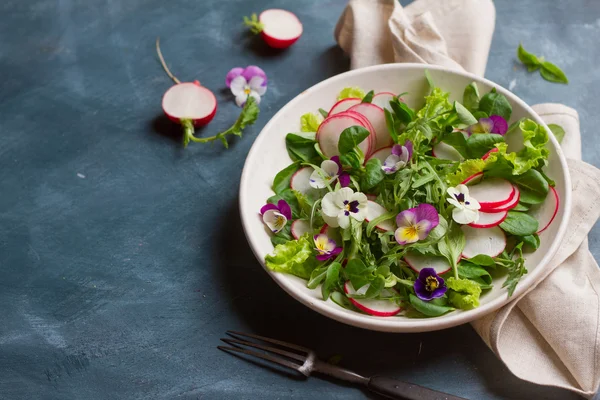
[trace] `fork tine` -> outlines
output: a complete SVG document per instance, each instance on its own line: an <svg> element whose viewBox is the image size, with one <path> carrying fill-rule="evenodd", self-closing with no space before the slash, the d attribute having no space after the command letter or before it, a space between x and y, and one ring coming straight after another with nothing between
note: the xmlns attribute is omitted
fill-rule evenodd
<svg viewBox="0 0 600 400"><path fill-rule="evenodd" d="M235 347L217 346L217 348L223 351L230 352L232 351L260 358L281 365L299 372L299 368L300 366L292 362L278 357L274 357L264 353L261 353L245 349L242 349Z"/></svg>
<svg viewBox="0 0 600 400"><path fill-rule="evenodd" d="M283 347L288 347L288 348L303 352L309 353L312 351L309 349L304 347L289 343L269 338L257 335L252 334L248 334L235 331L226 331L227 334L231 336L235 335L243 337L247 337L257 339L269 343L276 344Z"/></svg>
<svg viewBox="0 0 600 400"><path fill-rule="evenodd" d="M239 344L247 346L256 348L288 357L302 362L302 363L306 360L307 356L301 356L301 355L272 347L252 342L234 339L221 339L222 341L235 347L239 347L234 344Z"/></svg>

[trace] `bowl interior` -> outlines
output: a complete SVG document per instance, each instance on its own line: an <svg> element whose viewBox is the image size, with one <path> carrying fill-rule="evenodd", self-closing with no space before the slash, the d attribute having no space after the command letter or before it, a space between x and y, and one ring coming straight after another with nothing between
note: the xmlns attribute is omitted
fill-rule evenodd
<svg viewBox="0 0 600 400"><path fill-rule="evenodd" d="M424 73L425 69L429 70L435 84L451 94L451 100L461 101L464 88L473 81L477 82L480 93L485 93L495 87L506 96L513 108L511 122L527 117L544 124L538 115L521 100L510 92L486 80L467 73L452 71L438 67L415 64L387 64L348 72L326 80L301 93L280 110L263 129L250 151L244 167L240 189L240 211L246 236L257 258L264 268L264 257L274 249L267 232L257 211L272 194L271 185L276 173L291 163L285 147L285 134L300 131L300 116L308 112L316 112L319 107L328 110L335 103L337 94L345 87L358 86L365 90L388 91L395 93L409 92L402 98L412 107L420 107L429 88ZM319 290L308 290L305 281L290 275L273 272L265 268L279 285L291 295L316 311L342 322L373 330L401 332L412 332L442 329L474 320L500 307L509 301L506 290L501 288L505 277L494 280L494 288L482 296L480 307L474 310L453 312L440 317L428 319L411 319L403 317L374 317L343 309L330 300L323 301ZM556 140L552 135L548 147L551 153L546 173L554 180L561 200L557 216L553 224L540 235L541 245L537 252L527 255L527 265L529 272L520 282L514 296L524 291L535 282L554 253L564 233L570 207L570 182L565 159Z"/></svg>

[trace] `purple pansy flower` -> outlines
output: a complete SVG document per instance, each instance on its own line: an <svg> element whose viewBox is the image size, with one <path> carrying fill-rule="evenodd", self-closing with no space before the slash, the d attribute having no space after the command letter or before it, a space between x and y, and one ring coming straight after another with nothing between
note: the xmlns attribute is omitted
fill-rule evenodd
<svg viewBox="0 0 600 400"><path fill-rule="evenodd" d="M341 187L347 187L350 183L350 175L346 172L343 171L342 165L338 156L334 156L329 160L324 160L321 164L320 169L315 169L310 176L309 181L310 186L317 189L322 189L327 187L328 185L335 184L336 180L339 180Z"/></svg>
<svg viewBox="0 0 600 400"><path fill-rule="evenodd" d="M438 298L443 296L447 290L444 280L437 274L433 268L423 268L419 273L418 277L414 284L415 295L420 299L426 301L432 300L434 298Z"/></svg>
<svg viewBox="0 0 600 400"><path fill-rule="evenodd" d="M313 237L317 254L316 258L320 261L325 261L329 259L338 255L342 251L342 247L338 247L335 240L331 239L325 234L320 234Z"/></svg>
<svg viewBox="0 0 600 400"><path fill-rule="evenodd" d="M396 218L396 222L398 227L395 232L395 238L398 243L402 245L413 243L426 238L431 230L435 228L439 223L439 216L437 210L432 205L426 204L420 204L417 207L405 210L398 214Z"/></svg>
<svg viewBox="0 0 600 400"><path fill-rule="evenodd" d="M383 170L385 174L392 174L403 168L408 165L412 157L413 151L413 145L410 140L406 140L404 145L396 144L392 147L392 152L385 160L382 166L382 170Z"/></svg>
<svg viewBox="0 0 600 400"><path fill-rule="evenodd" d="M260 211L263 221L269 228L274 233L278 233L286 226L288 219L289 221L292 217L291 209L289 205L284 199L278 201L277 205L269 203L262 207Z"/></svg>
<svg viewBox="0 0 600 400"><path fill-rule="evenodd" d="M249 66L244 69L240 67L238 67L231 69L226 76L226 84L231 90L235 98L236 104L241 107L243 107L248 96L252 96L259 105L261 96L267 91L267 77L264 71L260 68L256 66Z"/></svg>
<svg viewBox="0 0 600 400"><path fill-rule="evenodd" d="M497 115L493 115L488 118L481 118L476 124L469 126L466 130L469 135L473 134L482 133L491 133L503 135L507 132L508 128L508 124L506 120L502 117Z"/></svg>

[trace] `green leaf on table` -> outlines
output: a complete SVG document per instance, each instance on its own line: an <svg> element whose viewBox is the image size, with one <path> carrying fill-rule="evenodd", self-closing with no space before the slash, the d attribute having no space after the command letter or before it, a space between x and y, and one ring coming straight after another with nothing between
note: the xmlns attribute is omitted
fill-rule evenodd
<svg viewBox="0 0 600 400"><path fill-rule="evenodd" d="M428 317L435 317L440 316L454 310L453 307L438 305L432 302L427 302L420 299L414 295L410 293L409 298L410 304L418 311L424 315Z"/></svg>
<svg viewBox="0 0 600 400"><path fill-rule="evenodd" d="M295 162L282 170L276 175L274 179L272 188L275 193L279 193L286 189L290 188L290 182L291 178L294 174L300 167L300 162Z"/></svg>
<svg viewBox="0 0 600 400"><path fill-rule="evenodd" d="M529 67L537 67L541 66L542 62L537 56L533 54L526 51L523 47L521 43L520 43L517 51L517 55L520 61L525 65Z"/></svg>
<svg viewBox="0 0 600 400"><path fill-rule="evenodd" d="M311 113L310 112L301 116L301 132L316 132L322 120L317 114Z"/></svg>
<svg viewBox="0 0 600 400"><path fill-rule="evenodd" d="M477 134L472 134L466 141L466 145L469 158L475 159L480 158L488 152L494 148L496 143L504 142L504 138L502 135L490 133L481 133Z"/></svg>
<svg viewBox="0 0 600 400"><path fill-rule="evenodd" d="M525 213L516 211L509 211L504 221L499 225L501 229L508 233L512 235L519 236L523 236L532 235L536 233L538 229L539 225L538 221L533 217Z"/></svg>
<svg viewBox="0 0 600 400"><path fill-rule="evenodd" d="M463 105L472 113L479 109L479 100L480 96L479 93L478 88L475 82L473 82L467 86L464 91L463 96Z"/></svg>
<svg viewBox="0 0 600 400"><path fill-rule="evenodd" d="M339 280L339 276L341 268L341 264L338 262L334 262L328 267L326 275L325 280L321 288L323 300L328 300L329 296L333 289L335 289L337 285Z"/></svg>
<svg viewBox="0 0 600 400"><path fill-rule="evenodd" d="M555 137L559 143L562 143L562 141L565 135L565 132L562 126L555 124L548 124L548 126Z"/></svg>
<svg viewBox="0 0 600 400"><path fill-rule="evenodd" d="M484 95L481 99L479 103L479 110L486 113L489 116L494 115L498 115L502 117L507 121L509 121L512 113L512 107L504 95L497 93L495 88L488 93Z"/></svg>
<svg viewBox="0 0 600 400"><path fill-rule="evenodd" d="M352 126L343 130L340 136L338 144L338 149L341 154L345 154L353 150L363 141L369 136L370 132L365 128L361 126Z"/></svg>
<svg viewBox="0 0 600 400"><path fill-rule="evenodd" d="M546 80L555 83L559 83L568 84L568 79L564 72L560 68L554 64L545 60L542 64L540 71L541 76Z"/></svg>

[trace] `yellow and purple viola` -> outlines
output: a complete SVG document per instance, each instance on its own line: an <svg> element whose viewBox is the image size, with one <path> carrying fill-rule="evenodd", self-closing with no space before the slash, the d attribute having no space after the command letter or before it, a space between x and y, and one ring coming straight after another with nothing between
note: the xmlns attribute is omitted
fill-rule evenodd
<svg viewBox="0 0 600 400"><path fill-rule="evenodd" d="M488 118L482 118L475 124L468 127L466 131L469 135L473 134L486 133L491 133L496 134L505 135L508 129L508 124L506 120L502 117L497 115L493 115Z"/></svg>
<svg viewBox="0 0 600 400"><path fill-rule="evenodd" d="M439 216L437 210L432 205L426 204L420 204L416 207L412 208L403 211L398 214L396 218L397 228L395 232L395 239L400 245L404 245L414 243L420 240L426 239L432 229L439 225Z"/></svg>
<svg viewBox="0 0 600 400"><path fill-rule="evenodd" d="M283 230L287 223L292 218L292 214L291 209L289 205L284 199L279 200L277 204L273 204L269 203L262 207L260 211L263 221L269 228L273 233L278 233Z"/></svg>
<svg viewBox="0 0 600 400"><path fill-rule="evenodd" d="M413 145L410 140L406 140L403 145L395 144L392 148L391 154L386 158L382 166L382 170L383 170L385 174L392 174L405 167L409 164L412 157L413 151Z"/></svg>
<svg viewBox="0 0 600 400"><path fill-rule="evenodd" d="M317 234L313 238L315 245L315 249L317 252L316 258L320 261L325 261L330 259L336 256L341 253L342 247L337 246L336 241L330 238L325 234Z"/></svg>
<svg viewBox="0 0 600 400"><path fill-rule="evenodd" d="M346 172L344 172L339 156L335 156L330 159L322 162L319 169L314 170L309 179L310 186L317 189L322 189L335 184L338 180L341 187L347 187L350 183L350 175Z"/></svg>
<svg viewBox="0 0 600 400"><path fill-rule="evenodd" d="M423 268L419 273L419 275L414 284L415 295L420 299L426 301L441 297L446 293L447 289L444 279L437 274L433 268Z"/></svg>

